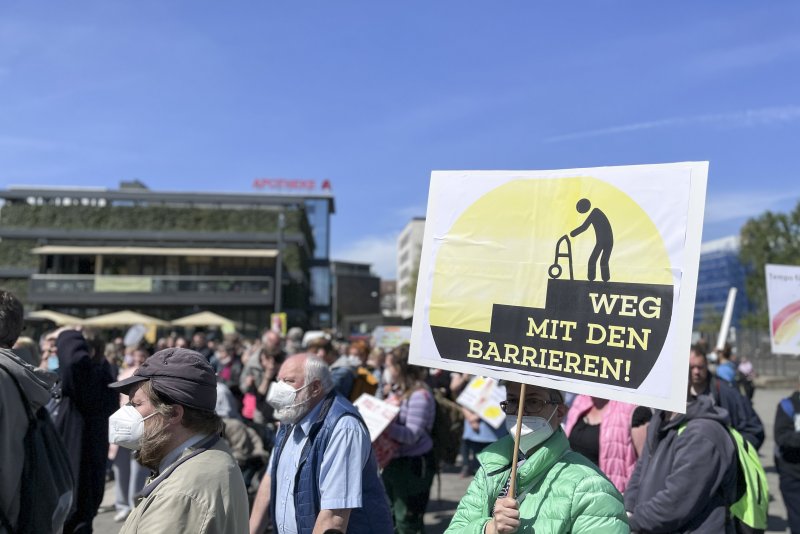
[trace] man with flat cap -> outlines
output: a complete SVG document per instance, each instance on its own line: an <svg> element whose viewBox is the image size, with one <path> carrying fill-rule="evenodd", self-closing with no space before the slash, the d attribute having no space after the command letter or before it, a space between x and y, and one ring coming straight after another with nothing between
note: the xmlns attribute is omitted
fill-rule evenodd
<svg viewBox="0 0 800 534"><path fill-rule="evenodd" d="M109 386L129 396L130 402L112 415L109 421L109 442L138 451L135 456L140 463L153 471L140 495L136 508L129 515L120 533L248 533L248 499L241 472L226 443L220 437L222 421L214 412L216 400L216 378L213 370L204 357L197 352L183 348L170 348L158 352L146 360L130 378L114 383Z"/></svg>

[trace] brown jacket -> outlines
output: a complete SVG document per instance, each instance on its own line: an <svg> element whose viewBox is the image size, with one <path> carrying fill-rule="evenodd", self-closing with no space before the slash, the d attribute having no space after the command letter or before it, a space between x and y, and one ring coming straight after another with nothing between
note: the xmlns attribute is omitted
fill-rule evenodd
<svg viewBox="0 0 800 534"><path fill-rule="evenodd" d="M185 533L200 534L248 534L249 502L241 472L224 440L219 440L213 447L197 455L180 465L146 498L139 502L126 521L120 534ZM189 455L193 450L190 446L181 456Z"/></svg>
<svg viewBox="0 0 800 534"><path fill-rule="evenodd" d="M228 442L235 460L242 466L249 460L255 458L260 458L266 463L270 454L263 448L263 443L257 432L238 419L228 418L223 418L224 426L223 438Z"/></svg>

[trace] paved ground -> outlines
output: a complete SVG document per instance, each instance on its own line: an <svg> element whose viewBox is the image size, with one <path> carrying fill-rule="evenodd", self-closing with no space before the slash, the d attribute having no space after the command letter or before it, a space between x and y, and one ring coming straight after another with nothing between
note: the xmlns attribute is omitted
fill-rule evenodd
<svg viewBox="0 0 800 534"><path fill-rule="evenodd" d="M768 532L787 532L785 507L778 488L778 478L774 468L773 449L773 426L775 410L779 400L792 392L788 389L758 389L755 396L755 407L765 426L767 438L761 449L761 459L767 473L771 495ZM464 494L471 479L462 479L454 469L441 475L441 487L435 479L432 490L430 504L425 519L428 534L440 534L446 529L460 499ZM114 511L112 507L109 511L101 511L94 523L95 532L102 534L118 534L121 524L113 522ZM113 504L113 484L108 484L104 504L106 509Z"/></svg>
<svg viewBox="0 0 800 534"><path fill-rule="evenodd" d="M760 389L755 392L754 407L761 418L765 428L766 439L760 450L760 457L767 474L770 493L769 519L767 532L788 532L788 526L786 520L786 509L779 490L779 482L774 463L774 435L773 430L776 407L781 399L791 394L792 389Z"/></svg>

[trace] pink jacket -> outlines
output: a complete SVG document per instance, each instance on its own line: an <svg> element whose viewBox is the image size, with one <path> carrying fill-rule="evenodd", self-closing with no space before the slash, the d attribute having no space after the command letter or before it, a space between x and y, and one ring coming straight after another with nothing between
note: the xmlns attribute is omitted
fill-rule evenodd
<svg viewBox="0 0 800 534"><path fill-rule="evenodd" d="M603 417L600 428L599 466L619 491L623 493L636 465L637 457L631 436L631 421L636 405L613 401L609 401L603 413ZM592 397L585 395L579 395L574 400L567 415L566 426L566 432L568 436L579 419L592 409Z"/></svg>

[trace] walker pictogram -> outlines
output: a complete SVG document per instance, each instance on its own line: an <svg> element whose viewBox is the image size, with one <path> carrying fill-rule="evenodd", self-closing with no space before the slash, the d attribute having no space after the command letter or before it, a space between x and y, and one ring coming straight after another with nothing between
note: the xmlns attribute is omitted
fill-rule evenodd
<svg viewBox="0 0 800 534"><path fill-rule="evenodd" d="M548 271L550 278L557 279L561 277L563 269L559 261L560 258L566 258L569 269L569 280L574 280L571 243L568 235L565 234L557 241L556 246L554 262L549 268ZM561 252L562 244L565 245L566 252Z"/></svg>

